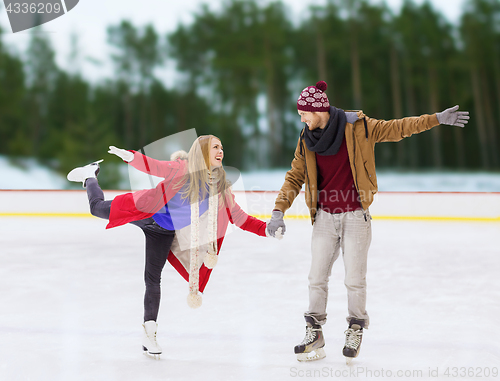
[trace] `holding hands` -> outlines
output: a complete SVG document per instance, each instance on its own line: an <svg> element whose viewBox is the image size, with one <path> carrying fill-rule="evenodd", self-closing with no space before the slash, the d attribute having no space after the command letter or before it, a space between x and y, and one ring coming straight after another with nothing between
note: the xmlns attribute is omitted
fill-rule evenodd
<svg viewBox="0 0 500 381"><path fill-rule="evenodd" d="M278 210L273 210L271 220L267 223L266 228L266 235L269 236L274 237L280 240L282 239L284 234L286 230L286 227L283 220L284 213Z"/></svg>
<svg viewBox="0 0 500 381"><path fill-rule="evenodd" d="M271 219L266 225L266 236L276 238L280 240L282 239L286 229L283 219L284 213L278 210L273 210ZM109 150L108 153L113 154L119 157L126 162L131 162L134 158L134 153L127 150L121 149L114 146L109 146Z"/></svg>
<svg viewBox="0 0 500 381"><path fill-rule="evenodd" d="M127 162L131 162L134 158L134 154L132 152L122 149L120 149L114 146L109 146L109 150L108 153L113 154L119 157L123 160Z"/></svg>

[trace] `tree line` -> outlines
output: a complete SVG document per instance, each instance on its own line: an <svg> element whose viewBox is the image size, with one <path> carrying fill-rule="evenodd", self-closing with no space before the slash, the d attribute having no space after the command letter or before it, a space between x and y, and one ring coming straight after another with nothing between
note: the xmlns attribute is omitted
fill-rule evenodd
<svg viewBox="0 0 500 381"><path fill-rule="evenodd" d="M500 166L500 9L500 0L468 0L457 25L451 24L427 2L417 6L412 0L405 0L397 15L384 5L374 5L365 0L330 0L323 6L311 6L300 21L293 20L285 4L276 2L260 5L255 1L226 0L217 12L203 5L189 25L180 25L168 35L160 36L152 25L137 26L126 20L107 28L111 59L115 68L113 77L94 85L75 70L62 70L55 62L55 52L46 33L33 33L25 56L16 55L0 40L0 153L13 158L34 156L64 174L74 167L102 157L109 145L137 149L174 133L193 128L200 134L216 134L224 144L226 164L243 169L288 167L292 158L301 126L296 110L296 99L303 88L324 79L328 84L327 94L332 105L345 110L362 110L371 117L385 120L441 111L456 104L471 112L471 120L465 129L443 126L397 143L379 144L376 149L377 167L405 169L499 170ZM167 60L175 61L178 73L177 83L169 88L158 77L157 72ZM120 177L116 174L103 179L103 186L115 187ZM78 67L77 37L72 38L74 67Z"/></svg>

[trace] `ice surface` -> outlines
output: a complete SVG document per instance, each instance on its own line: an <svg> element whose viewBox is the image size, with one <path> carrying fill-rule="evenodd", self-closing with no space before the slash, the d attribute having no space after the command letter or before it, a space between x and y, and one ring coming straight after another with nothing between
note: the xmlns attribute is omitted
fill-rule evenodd
<svg viewBox="0 0 500 381"><path fill-rule="evenodd" d="M341 258L334 266L330 283L329 318L324 328L327 358L313 363L298 363L292 349L303 339L305 323L302 316L308 305L307 275L309 266L311 225L308 221L287 220L287 233L282 241L256 236L238 229L226 237L219 260L205 291L202 307L194 311L187 306L188 284L168 265L164 268L158 339L165 352L159 362L143 356L141 346L144 245L142 231L131 225L105 231L105 221L94 218L40 218L0 217L0 309L0 380L101 380L105 381L172 380L274 380L309 379L315 375L322 379L397 379L396 372L403 371L417 379L451 379L443 375L447 368L466 367L475 371L500 365L500 333L496 326L500 312L500 263L498 243L499 224L392 221L373 220L373 240L369 256L367 309L371 318L371 326L365 332L360 356L348 368L341 353L346 322L346 295ZM429 377L437 368L441 377Z"/></svg>

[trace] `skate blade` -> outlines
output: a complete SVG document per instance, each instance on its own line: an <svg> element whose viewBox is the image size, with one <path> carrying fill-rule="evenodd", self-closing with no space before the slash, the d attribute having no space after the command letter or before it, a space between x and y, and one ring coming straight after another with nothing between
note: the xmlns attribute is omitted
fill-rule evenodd
<svg viewBox="0 0 500 381"><path fill-rule="evenodd" d="M148 357L153 358L155 360L160 360L160 357L161 353L152 353L148 352L146 348L143 345L143 354Z"/></svg>
<svg viewBox="0 0 500 381"><path fill-rule="evenodd" d="M325 348L319 348L311 352L305 353L301 353L297 354L297 360L301 362L314 361L322 359L326 357L326 353L324 349Z"/></svg>
<svg viewBox="0 0 500 381"><path fill-rule="evenodd" d="M355 357L345 357L346 361L346 365L350 365L355 358L358 357L359 353L359 349L358 352L357 352Z"/></svg>
<svg viewBox="0 0 500 381"><path fill-rule="evenodd" d="M144 355L151 358L155 360L160 360L160 354L153 354L146 351L142 353L144 354Z"/></svg>
<svg viewBox="0 0 500 381"><path fill-rule="evenodd" d="M105 160L103 159L99 159L101 160L95 161L84 166L84 167L88 167L93 165L97 165Z"/></svg>

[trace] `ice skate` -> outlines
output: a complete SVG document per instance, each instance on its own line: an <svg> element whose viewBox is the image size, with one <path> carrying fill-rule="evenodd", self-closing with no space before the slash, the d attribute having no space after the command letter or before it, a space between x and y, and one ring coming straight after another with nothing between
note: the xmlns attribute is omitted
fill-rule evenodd
<svg viewBox="0 0 500 381"><path fill-rule="evenodd" d="M325 342L321 326L316 324L312 317L305 317L306 323L306 334L304 339L301 344L295 346L294 350L297 355L297 361L313 361L323 359L326 355L324 348Z"/></svg>
<svg viewBox="0 0 500 381"><path fill-rule="evenodd" d="M343 349L343 355L345 356L347 365L350 365L353 359L357 357L360 351L360 347L362 339L363 331L363 327L359 324L354 324L353 325L351 321L350 327L345 331L346 336L345 345Z"/></svg>
<svg viewBox="0 0 500 381"><path fill-rule="evenodd" d="M83 167L78 167L74 169L68 173L67 178L69 181L78 182L82 182L82 185L85 189L85 183L88 178L97 178L100 168L99 163L103 162L102 158L101 160L91 163Z"/></svg>
<svg viewBox="0 0 500 381"><path fill-rule="evenodd" d="M162 348L159 345L156 340L157 327L157 323L152 320L143 323L144 333L143 339L142 343L145 356L146 355L152 356L155 360L159 360L162 352Z"/></svg>

